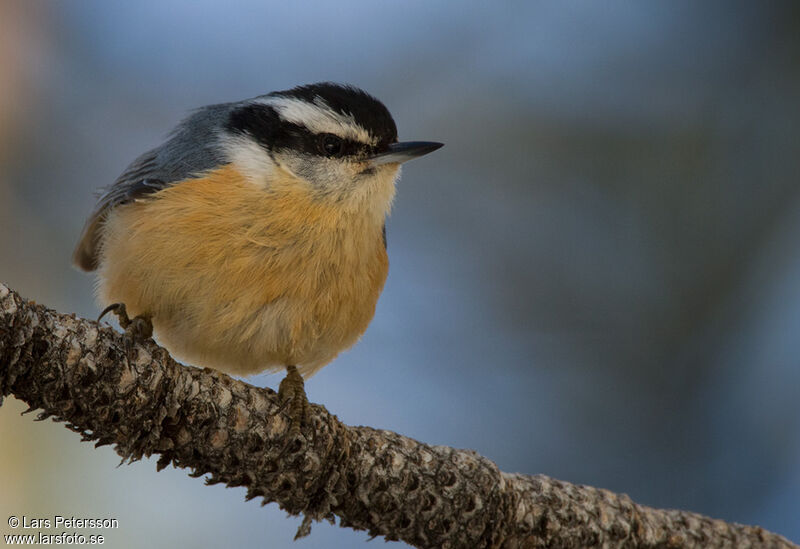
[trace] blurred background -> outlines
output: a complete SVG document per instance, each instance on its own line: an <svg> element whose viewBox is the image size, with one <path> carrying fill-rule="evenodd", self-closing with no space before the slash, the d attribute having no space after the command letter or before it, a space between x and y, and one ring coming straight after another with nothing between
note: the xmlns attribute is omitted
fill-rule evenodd
<svg viewBox="0 0 800 549"><path fill-rule="evenodd" d="M310 380L307 394L348 423L390 429L429 443L475 449L509 472L537 473L626 493L642 504L696 511L731 521L761 525L800 543L800 4L794 2L512 2L501 4L336 2L58 2L0 0L0 279L25 296L62 311L96 318L92 278L70 268L70 255L98 187L111 183L133 157L156 144L189 109L326 79L357 84L383 100L397 120L401 138L445 141L445 149L406 166L387 231L391 271L374 320L360 343ZM101 532L111 547L359 547L368 535L318 523L309 538L291 542L300 520L244 500L245 490L205 486L182 470L155 471L154 459L118 468L119 457L108 447L97 450L61 425L19 416L25 405L9 398L0 411L0 534L14 533L5 524L7 515L117 517L120 529ZM281 376L256 376L249 382L276 387Z"/></svg>

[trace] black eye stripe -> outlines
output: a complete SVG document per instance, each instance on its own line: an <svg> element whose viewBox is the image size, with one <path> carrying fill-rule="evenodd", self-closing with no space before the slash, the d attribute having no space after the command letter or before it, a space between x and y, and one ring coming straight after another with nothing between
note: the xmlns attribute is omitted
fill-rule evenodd
<svg viewBox="0 0 800 549"><path fill-rule="evenodd" d="M321 136L334 134L318 134L312 132L302 125L284 121L278 114L272 106L257 104L250 104L235 110L231 113L227 126L229 131L249 135L266 148L272 150L290 150L310 155L327 156L320 146L320 140ZM340 154L334 155L339 157L361 155L369 152L373 147L353 140L340 138L342 142Z"/></svg>
<svg viewBox="0 0 800 549"><path fill-rule="evenodd" d="M351 140L345 139L342 143L342 155L346 156L359 154L364 145L358 142Z"/></svg>
<svg viewBox="0 0 800 549"><path fill-rule="evenodd" d="M305 131L302 138L304 143L302 148L304 152L325 156L338 157L352 156L361 155L369 146L356 141L342 138L333 134L314 134L303 128ZM335 154L329 154L321 142L329 135L339 140L340 147Z"/></svg>

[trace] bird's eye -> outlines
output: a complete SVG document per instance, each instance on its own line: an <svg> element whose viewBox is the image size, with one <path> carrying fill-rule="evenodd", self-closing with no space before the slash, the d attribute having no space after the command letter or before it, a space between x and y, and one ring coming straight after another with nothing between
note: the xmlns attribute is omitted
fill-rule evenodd
<svg viewBox="0 0 800 549"><path fill-rule="evenodd" d="M331 134L325 134L321 136L320 141L321 150L326 156L331 157L341 154L343 147L343 140L335 135Z"/></svg>

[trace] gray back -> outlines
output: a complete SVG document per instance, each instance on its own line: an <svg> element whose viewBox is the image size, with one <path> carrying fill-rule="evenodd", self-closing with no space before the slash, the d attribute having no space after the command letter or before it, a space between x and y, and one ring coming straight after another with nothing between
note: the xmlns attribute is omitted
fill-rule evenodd
<svg viewBox="0 0 800 549"><path fill-rule="evenodd" d="M128 166L112 185L101 190L97 206L87 221L73 255L73 261L79 268L89 271L96 269L98 260L99 231L109 211L118 206L162 189L182 180L190 178L228 162L219 144L219 135L226 125L231 111L242 103L227 103L206 106L196 110L178 125L163 144L141 155Z"/></svg>

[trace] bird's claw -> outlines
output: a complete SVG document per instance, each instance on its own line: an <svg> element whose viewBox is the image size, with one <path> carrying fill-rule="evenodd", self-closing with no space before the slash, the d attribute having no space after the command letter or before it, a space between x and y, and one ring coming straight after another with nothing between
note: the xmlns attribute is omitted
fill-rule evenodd
<svg viewBox="0 0 800 549"><path fill-rule="evenodd" d="M130 358L132 350L133 344L143 342L151 338L153 333L153 327L150 317L145 315L139 315L130 320L124 303L115 303L108 306L102 311L97 320L99 322L107 313L112 312L117 316L120 327L122 327L127 337L125 345L128 357Z"/></svg>
<svg viewBox="0 0 800 549"><path fill-rule="evenodd" d="M304 388L304 381L302 377L295 366L287 366L287 376L280 382L278 394L280 400L287 406L290 419L289 438L293 439L299 435L303 424L308 422L310 415L310 406Z"/></svg>

